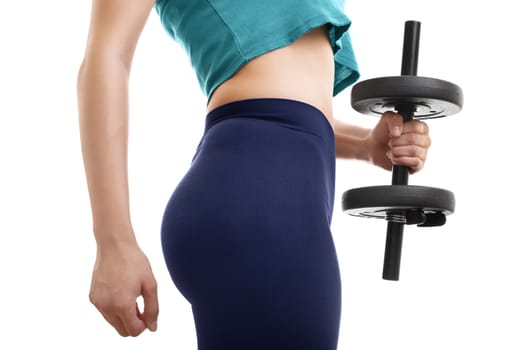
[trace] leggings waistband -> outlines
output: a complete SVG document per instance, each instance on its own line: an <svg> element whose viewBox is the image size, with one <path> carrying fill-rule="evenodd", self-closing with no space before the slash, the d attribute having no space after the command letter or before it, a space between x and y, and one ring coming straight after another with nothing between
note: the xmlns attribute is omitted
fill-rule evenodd
<svg viewBox="0 0 525 350"><path fill-rule="evenodd" d="M288 125L319 136L324 139L331 140L335 139L332 127L323 113L317 108L309 104L300 101L277 98L258 98L238 101L225 104L218 107L209 112L206 118L205 133L215 124L220 121L232 118L253 118L271 121Z"/></svg>

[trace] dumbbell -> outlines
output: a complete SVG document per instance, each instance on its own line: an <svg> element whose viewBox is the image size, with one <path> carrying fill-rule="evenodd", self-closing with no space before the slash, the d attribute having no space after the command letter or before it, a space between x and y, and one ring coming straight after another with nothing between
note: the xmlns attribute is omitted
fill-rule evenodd
<svg viewBox="0 0 525 350"><path fill-rule="evenodd" d="M455 198L452 192L440 188L408 185L409 169L403 166L392 166L392 185L366 187L349 190L343 193L342 202L343 211L347 214L360 217L384 219L388 221L383 271L383 279L397 281L399 277L404 225L416 225L420 227L440 226L445 224L447 216L455 211ZM362 81L353 86L351 93L351 105L357 112L379 116L388 111L393 111L401 115L405 123L414 119L433 119L452 115L460 111L463 104L463 92L459 86L444 80L417 76L420 31L421 23L416 21L406 21L405 25L401 76L382 77Z"/></svg>

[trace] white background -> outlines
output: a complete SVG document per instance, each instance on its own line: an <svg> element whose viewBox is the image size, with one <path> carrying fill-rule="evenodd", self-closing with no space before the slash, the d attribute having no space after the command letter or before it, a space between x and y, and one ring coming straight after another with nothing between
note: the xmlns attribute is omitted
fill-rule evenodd
<svg viewBox="0 0 525 350"><path fill-rule="evenodd" d="M353 21L351 32L363 79L399 74L403 24L408 18L422 21L419 74L455 82L465 90L464 111L452 117L429 122L433 144L424 172L411 177L411 183L452 189L457 198L457 210L444 227L432 229L406 228L400 282L386 282L381 276L386 223L349 217L341 213L339 199L346 188L390 183L390 173L363 163L350 161L338 162L333 232L341 264L344 297L339 349L496 349L525 350L525 242L522 218L524 207L523 171L522 112L524 69L522 10L512 1L351 1L347 2L347 12ZM202 132L206 103L183 51L165 34L153 12L138 46L131 77L130 172L133 223L139 242L151 260L159 285L161 309L158 332L135 338L120 338L89 303L87 299L95 248L91 230L90 211L80 152L76 100L76 74L82 58L88 26L90 7L89 0L0 1L0 284L0 349L57 348L84 349L196 349L196 343L190 307L171 283L160 252L159 227L164 206L172 190L186 170ZM346 121L370 127L376 121L350 110L348 88L335 99L337 117Z"/></svg>

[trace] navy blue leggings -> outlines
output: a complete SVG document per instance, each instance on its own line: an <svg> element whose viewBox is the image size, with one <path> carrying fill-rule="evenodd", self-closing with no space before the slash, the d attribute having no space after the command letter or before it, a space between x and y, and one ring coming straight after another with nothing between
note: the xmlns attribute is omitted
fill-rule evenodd
<svg viewBox="0 0 525 350"><path fill-rule="evenodd" d="M204 134L189 170L175 190L167 205L162 224L162 246L168 269L176 286L193 307L199 350L336 350L340 321L341 289L338 263L330 228L333 207L335 159L334 136L331 126L319 110L305 103L281 99L255 99L231 103L217 108L208 114Z"/></svg>

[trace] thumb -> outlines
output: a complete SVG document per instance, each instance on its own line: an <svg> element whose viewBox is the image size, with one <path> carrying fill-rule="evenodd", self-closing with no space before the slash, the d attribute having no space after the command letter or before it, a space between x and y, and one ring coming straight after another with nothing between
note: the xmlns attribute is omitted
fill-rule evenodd
<svg viewBox="0 0 525 350"><path fill-rule="evenodd" d="M400 115L396 113L392 112L387 112L383 114L383 118L385 118L390 134L393 137L397 137L401 136L403 129L403 117Z"/></svg>
<svg viewBox="0 0 525 350"><path fill-rule="evenodd" d="M147 284L145 283L142 290L142 294L144 302L144 310L142 318L148 329L153 332L157 330L157 320L159 312L159 308L157 292L157 286L155 281Z"/></svg>

